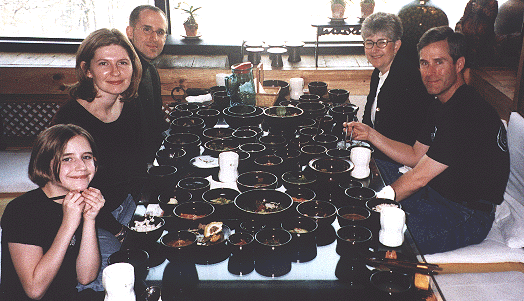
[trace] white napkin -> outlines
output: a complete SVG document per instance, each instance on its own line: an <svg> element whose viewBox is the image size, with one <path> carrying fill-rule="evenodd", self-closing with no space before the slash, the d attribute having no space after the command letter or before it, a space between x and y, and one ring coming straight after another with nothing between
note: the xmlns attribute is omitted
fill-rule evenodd
<svg viewBox="0 0 524 301"><path fill-rule="evenodd" d="M204 95L192 96L188 96L186 97L186 101L190 103L193 102L193 103L196 102L201 103L213 100L211 94L206 94Z"/></svg>

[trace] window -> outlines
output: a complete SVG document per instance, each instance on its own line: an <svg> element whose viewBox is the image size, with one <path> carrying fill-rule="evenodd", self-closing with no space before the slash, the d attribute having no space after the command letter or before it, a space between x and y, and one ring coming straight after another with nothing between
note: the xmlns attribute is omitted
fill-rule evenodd
<svg viewBox="0 0 524 301"><path fill-rule="evenodd" d="M9 37L52 38L84 38L93 31L100 28L117 28L124 33L128 22L129 15L133 8L141 4L154 4L154 0L30 0L11 0L0 3L0 36Z"/></svg>
<svg viewBox="0 0 524 301"><path fill-rule="evenodd" d="M228 39L240 44L242 40L279 41L295 40L302 41L313 41L315 37L315 29L310 25L315 22L326 22L331 15L329 0L302 1L288 0L229 0L225 1L207 0L184 0L190 4L201 8L197 13L197 20L199 24L199 31L203 39L210 40ZM118 29L124 31L128 23L129 14L134 7L141 4L155 4L154 0L11 0L0 3L0 36L5 37L48 38L72 38L81 39L94 30L105 27ZM452 28L462 15L468 0L432 0L433 4L444 10L448 16ZM173 9L179 1L171 0L171 21L173 38L177 39L184 35L182 23L187 18L187 14ZM398 12L401 8L413 0L376 0L375 11ZM347 22L356 22L360 13L359 0L350 0L345 14ZM322 40L333 38L340 40L341 36L333 37L325 36ZM499 6L508 0L498 0ZM346 37L350 39L356 39L360 41L358 37Z"/></svg>

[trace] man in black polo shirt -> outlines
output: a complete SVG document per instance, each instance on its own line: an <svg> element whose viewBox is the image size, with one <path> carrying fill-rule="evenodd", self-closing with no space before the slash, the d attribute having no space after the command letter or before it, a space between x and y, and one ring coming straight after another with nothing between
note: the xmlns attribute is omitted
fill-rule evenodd
<svg viewBox="0 0 524 301"><path fill-rule="evenodd" d="M139 55L143 70L138 92L138 98L141 109L141 133L146 142L149 147L146 155L149 162L153 162L154 156L160 145L162 140L162 132L167 129L167 124L164 119L165 114L162 108L161 88L159 75L157 70L150 62L157 58L161 53L164 47L167 35L167 19L164 12L155 6L146 5L142 5L137 7L131 12L129 20L129 25L126 29L126 33Z"/></svg>
<svg viewBox="0 0 524 301"><path fill-rule="evenodd" d="M465 66L466 43L462 34L456 33L449 27L439 27L428 30L422 37L418 45L421 76L428 93L435 96L435 100L431 105L427 121L420 131L415 145L410 146L387 138L367 126L357 123L348 123L348 129L353 128L353 136L359 140L368 140L395 161L414 167L377 195L390 198L400 202L407 215L407 224L421 252L427 254L451 250L481 242L487 235L494 219L495 206L501 203L509 173L509 154L507 149L506 130L495 110L472 88L465 84L463 73Z"/></svg>

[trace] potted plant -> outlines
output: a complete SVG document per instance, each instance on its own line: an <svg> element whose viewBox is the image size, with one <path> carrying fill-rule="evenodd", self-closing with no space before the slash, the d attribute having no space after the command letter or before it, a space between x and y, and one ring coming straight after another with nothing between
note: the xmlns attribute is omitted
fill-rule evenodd
<svg viewBox="0 0 524 301"><path fill-rule="evenodd" d="M202 7L195 7L184 2L178 4L177 9L179 9L183 11L188 14L189 14L188 18L185 20L183 24L186 32L186 36L189 37L193 37L197 36L198 27L198 23L196 21L195 16L197 15L194 13ZM184 4L188 7L186 8L181 7L182 4Z"/></svg>
<svg viewBox="0 0 524 301"><path fill-rule="evenodd" d="M347 3L347 1L351 1L349 0L330 0L331 2L332 19L342 19L344 16L345 10Z"/></svg>
<svg viewBox="0 0 524 301"><path fill-rule="evenodd" d="M361 10L361 18L364 19L368 16L372 14L373 14L374 10L375 2L374 0L361 0L360 4Z"/></svg>

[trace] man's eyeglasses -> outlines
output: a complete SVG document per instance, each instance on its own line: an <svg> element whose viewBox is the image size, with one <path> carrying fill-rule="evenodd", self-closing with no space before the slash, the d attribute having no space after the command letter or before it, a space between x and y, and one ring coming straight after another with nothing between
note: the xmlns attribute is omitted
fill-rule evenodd
<svg viewBox="0 0 524 301"><path fill-rule="evenodd" d="M153 34L154 32L158 37L162 38L166 37L167 34L165 30L161 29L159 29L155 31L153 29L151 26L144 26L140 28L144 34L149 35Z"/></svg>
<svg viewBox="0 0 524 301"><path fill-rule="evenodd" d="M386 39L380 39L376 41L378 42L374 42L370 40L368 40L364 41L363 44L366 49L372 49L374 46L375 44L379 49L383 49L386 48L389 42L393 42Z"/></svg>

